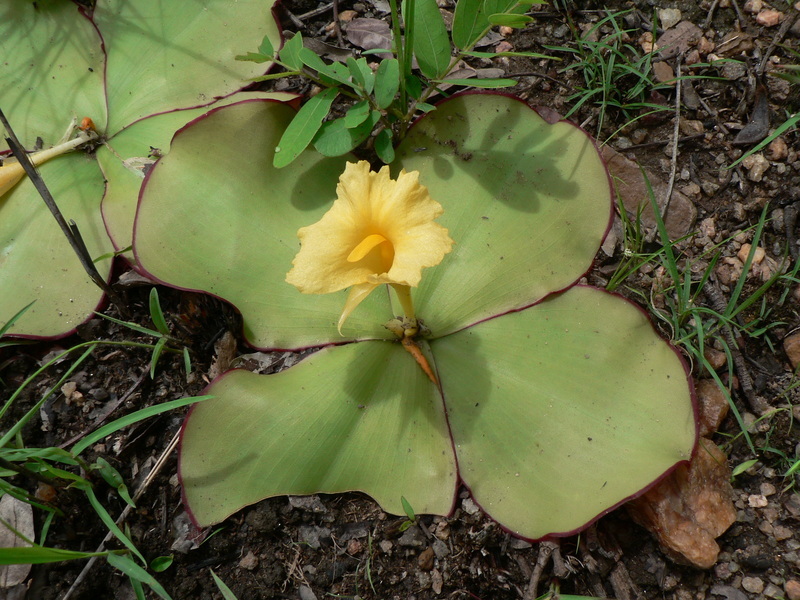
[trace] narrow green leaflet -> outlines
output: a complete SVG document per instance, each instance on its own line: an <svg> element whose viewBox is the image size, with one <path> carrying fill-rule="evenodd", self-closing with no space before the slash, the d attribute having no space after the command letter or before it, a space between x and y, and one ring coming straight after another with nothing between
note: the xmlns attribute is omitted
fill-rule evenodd
<svg viewBox="0 0 800 600"><path fill-rule="evenodd" d="M347 112L343 120L344 120L345 127L350 128L356 127L368 119L371 113L368 101L361 101L350 108Z"/></svg>
<svg viewBox="0 0 800 600"><path fill-rule="evenodd" d="M323 124L313 142L316 150L324 156L340 156L352 150L367 139L380 118L380 111L372 111L364 122L354 127L348 128L345 119L340 118Z"/></svg>
<svg viewBox="0 0 800 600"><path fill-rule="evenodd" d="M400 75L399 62L395 58L383 60L380 64L375 75L375 88L374 93L377 106L381 109L385 109L391 105L399 89L399 79Z"/></svg>
<svg viewBox="0 0 800 600"><path fill-rule="evenodd" d="M447 79L440 82L441 83L486 89L493 89L513 86L517 84L516 80L506 78L490 79L471 78L463 79L455 78L457 79Z"/></svg>
<svg viewBox="0 0 800 600"><path fill-rule="evenodd" d="M163 335L168 336L170 332L165 319L160 303L157 289L153 287L149 295L149 307L151 318L157 330Z"/></svg>
<svg viewBox="0 0 800 600"><path fill-rule="evenodd" d="M349 77L349 72L345 67L345 72L343 73L333 65L328 65L313 51L308 48L304 47L299 49L298 54L298 58L308 67L314 70L321 76L326 76L332 81L352 87Z"/></svg>
<svg viewBox="0 0 800 600"><path fill-rule="evenodd" d="M307 146L311 143L329 112L331 106L338 93L337 89L329 88L312 97L300 110L285 131L276 148L273 163L274 168L282 168L294 161Z"/></svg>
<svg viewBox="0 0 800 600"><path fill-rule="evenodd" d="M430 79L435 79L442 76L448 69L451 58L451 49L444 20L439 10L436 0L415 0L414 18L414 52L421 72Z"/></svg>
<svg viewBox="0 0 800 600"><path fill-rule="evenodd" d="M286 66L293 70L301 70L303 64L299 55L300 51L303 47L302 35L299 32L285 43L279 54L280 61Z"/></svg>
<svg viewBox="0 0 800 600"><path fill-rule="evenodd" d="M212 396L203 396L189 397L166 402L145 408L126 415L107 424L81 439L71 450L72 454L77 455L100 440L116 431L146 418L177 409L190 404L207 400L212 398Z"/></svg>
<svg viewBox="0 0 800 600"><path fill-rule="evenodd" d="M275 53L274 47L268 35L265 35L263 38L261 43L259 47L259 51L261 54L273 57Z"/></svg>
<svg viewBox="0 0 800 600"><path fill-rule="evenodd" d="M452 29L452 37L454 45L458 48L464 50L469 50L492 26L488 16L500 13L524 13L528 7L516 0L459 0L456 4Z"/></svg>
<svg viewBox="0 0 800 600"><path fill-rule="evenodd" d="M375 75L365 58L354 59L353 57L347 57L347 66L355 83L363 88L366 94L371 94L374 88L375 79Z"/></svg>
<svg viewBox="0 0 800 600"><path fill-rule="evenodd" d="M531 16L524 15L506 14L500 13L502 14L496 14L490 15L488 20L492 25L501 26L506 26L514 28L521 28L534 20Z"/></svg>
<svg viewBox="0 0 800 600"><path fill-rule="evenodd" d="M392 132L387 129L383 129L376 137L374 146L376 152L381 160L386 164L390 164L394 161L395 155L392 139Z"/></svg>

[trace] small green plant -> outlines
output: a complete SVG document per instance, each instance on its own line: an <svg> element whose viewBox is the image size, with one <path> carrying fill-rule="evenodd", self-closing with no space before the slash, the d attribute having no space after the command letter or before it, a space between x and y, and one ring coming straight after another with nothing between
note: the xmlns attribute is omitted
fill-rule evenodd
<svg viewBox="0 0 800 600"><path fill-rule="evenodd" d="M563 68L561 72L579 70L584 84L566 100L575 102L567 113L567 118L587 103L597 105L599 109L596 131L599 135L605 122L609 109L618 109L627 120L633 119L634 113L646 109L650 114L671 109L663 105L648 101L647 97L652 91L671 88L675 82L663 84L656 82L652 70L653 52L642 52L626 40L630 31L622 28L619 21L630 11L609 12L585 33L580 32L568 11L567 20L576 46L544 46L548 51L562 52L574 57L576 61ZM604 35L604 29L611 27L611 33Z"/></svg>
<svg viewBox="0 0 800 600"><path fill-rule="evenodd" d="M241 55L236 59L260 63L273 62L284 68L284 72L253 78L257 82L301 74L325 89L307 101L286 129L276 148L272 164L277 168L288 166L310 144L324 156L339 156L349 152L374 136L374 150L383 162L388 164L394 161L394 148L404 137L412 120L419 115L436 109L428 101L444 84L493 89L516 85L516 80L506 78L484 79L457 79L448 77L464 58L470 57L491 58L499 56L543 57L533 52L475 52L472 47L496 25L522 27L534 19L522 13L534 5L545 4L545 0L461 0L457 3L450 36L435 0L417 0L403 3L402 15L395 0L390 0L393 38L392 48L379 50L393 53L394 57L382 60L374 72L365 56L379 51L366 51L359 58L349 57L345 63L325 63L315 52L303 46L302 34L296 33L278 53L267 36L257 51ZM342 117L325 121L338 94L355 102ZM415 58L419 68L418 72L412 72L412 62Z"/></svg>
<svg viewBox="0 0 800 600"><path fill-rule="evenodd" d="M96 340L79 344L57 355L31 374L10 396L0 409L0 422L19 398L50 368L82 350L80 354L41 398L16 422L6 423L0 441L0 495L8 495L44 513L43 524L37 542L12 529L27 546L0 548L0 564L33 564L102 557L113 567L128 575L138 597L143 597L142 585L146 585L161 598L168 600L169 596L155 579L145 570L146 562L128 534L120 528L98 497L95 490L97 473L131 508L135 505L121 474L102 456L89 463L80 455L87 449L114 432L150 417L203 400L208 397L194 397L166 402L130 413L97 429L76 442L70 449L28 447L23 436L24 427L38 417L41 406L59 390L99 346L151 349L154 363L159 345L125 341ZM125 549L99 552L80 552L47 547L47 537L53 521L63 515L56 505L40 500L25 487L24 481L36 481L56 490L69 488L81 492L96 515ZM164 339L162 333L127 324L130 328ZM6 322L6 330L20 317L27 307ZM157 296L150 296L156 299L151 306L156 313ZM158 329L163 329L167 326L162 322Z"/></svg>
<svg viewBox="0 0 800 600"><path fill-rule="evenodd" d="M400 524L399 529L401 532L405 531L416 524L417 518L412 506L411 505L404 496L401 496L401 504L403 508L405 514L407 518L404 522Z"/></svg>
<svg viewBox="0 0 800 600"><path fill-rule="evenodd" d="M156 338L156 343L153 347L150 362L150 377L154 378L157 363L164 351L173 352L179 352L175 348L169 347L168 343L177 346L182 345L171 334L163 313L158 295L157 289L153 287L149 295L149 305L150 313L155 329L144 327L132 322L120 320L101 313L94 313L98 316L137 332ZM191 373L191 357L187 346L183 346L181 351L184 361L184 368L187 375Z"/></svg>

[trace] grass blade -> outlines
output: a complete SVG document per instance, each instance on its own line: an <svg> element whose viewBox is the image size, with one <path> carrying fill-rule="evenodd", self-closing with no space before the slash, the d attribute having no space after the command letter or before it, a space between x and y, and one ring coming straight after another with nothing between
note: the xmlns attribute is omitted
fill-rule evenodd
<svg viewBox="0 0 800 600"><path fill-rule="evenodd" d="M128 557L114 554L110 554L106 557L109 564L125 574L129 577L147 585L163 600L172 600L170 596L166 591L155 579L155 578Z"/></svg>
<svg viewBox="0 0 800 600"><path fill-rule="evenodd" d="M125 427L147 418L191 404L212 398L214 396L202 396L188 397L176 400L166 402L139 410L124 416L98 429L94 432L86 436L72 447L71 451L73 455L78 455L87 448L114 432Z"/></svg>

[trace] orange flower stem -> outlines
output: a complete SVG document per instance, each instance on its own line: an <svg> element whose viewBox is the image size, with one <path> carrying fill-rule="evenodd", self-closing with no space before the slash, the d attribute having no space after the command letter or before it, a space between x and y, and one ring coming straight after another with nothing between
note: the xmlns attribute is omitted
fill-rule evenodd
<svg viewBox="0 0 800 600"><path fill-rule="evenodd" d="M434 384L439 388L439 383L437 378L426 358L419 346L412 337L402 337L401 343L405 350L409 352L422 369L423 371Z"/></svg>

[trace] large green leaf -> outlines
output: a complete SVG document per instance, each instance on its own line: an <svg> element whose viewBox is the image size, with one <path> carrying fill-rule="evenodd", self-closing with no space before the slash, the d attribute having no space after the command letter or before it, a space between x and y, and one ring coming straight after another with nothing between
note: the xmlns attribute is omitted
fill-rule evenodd
<svg viewBox="0 0 800 600"><path fill-rule="evenodd" d="M303 294L284 280L299 249L298 228L317 222L335 200L337 179L344 169L346 157L324 158L313 152L303 153L289 168L278 170L272 166L274 150L286 126L296 113L292 108L277 102L251 101L219 109L180 132L173 141L169 154L156 164L142 192L134 236L135 257L141 266L156 278L176 287L206 291L230 301L242 312L247 339L255 346L291 348L319 345L356 338L392 337L382 326L392 315L386 291L373 293L347 321L341 337L335 328L348 292L319 296Z"/></svg>
<svg viewBox="0 0 800 600"><path fill-rule="evenodd" d="M420 180L445 209L440 220L457 244L440 265L427 270L415 295L418 314L438 337L483 319L531 304L548 294L573 284L588 268L607 228L611 213L610 187L606 171L590 138L570 123L548 124L522 102L500 95L465 95L440 105L436 111L420 121L399 148L403 168L420 171ZM279 171L272 167L274 149L295 112L277 103L246 103L218 110L177 135L171 153L158 164L144 189L135 234L138 261L155 277L174 286L210 292L234 303L243 314L247 338L256 346L292 348L342 341L335 327L346 293L318 296L303 296L283 280L298 249L296 230L316 222L329 207L346 158L323 159L313 152L303 153L298 164ZM384 295L375 293L356 309L344 328L346 339L389 337L381 325L392 315Z"/></svg>
<svg viewBox="0 0 800 600"><path fill-rule="evenodd" d="M271 12L274 0L239 0L234 4L227 0L99 0L93 18L101 32L108 57L106 81L110 119L108 130L113 133L136 120L155 113L210 104L215 98L229 94L247 85L247 79L263 74L266 67L257 63L235 60L235 56L258 47L266 32L275 47L280 46L280 32Z"/></svg>
<svg viewBox="0 0 800 600"><path fill-rule="evenodd" d="M438 221L448 229L455 245L439 266L426 271L414 295L418 316L424 319L436 338L486 318L527 305L574 283L588 269L605 234L611 217L611 189L606 170L592 140L581 130L567 122L548 124L523 102L498 94L467 94L438 105L437 110L421 118L398 148L398 161L404 169L420 171L420 181L445 209Z"/></svg>
<svg viewBox="0 0 800 600"><path fill-rule="evenodd" d="M118 250L131 246L134 221L139 192L146 172L155 160L169 151L171 138L178 129L211 109L247 99L272 99L286 101L294 99L294 95L278 92L240 92L217 102L212 106L160 114L141 120L124 129L96 151L96 155L107 181L106 191L102 204L103 215L108 232Z"/></svg>
<svg viewBox="0 0 800 600"><path fill-rule="evenodd" d="M400 344L385 342L367 342L323 349L292 368L274 375L262 376L243 371L231 371L206 390L217 397L194 407L184 425L179 468L187 506L200 526L218 522L246 505L273 495L360 490L372 496L388 513L403 514L401 495L408 499L416 512L447 514L452 508L457 478L455 461L439 393Z"/></svg>
<svg viewBox="0 0 800 600"><path fill-rule="evenodd" d="M52 337L65 335L88 318L101 301L103 293L89 278L59 227L29 179L25 178L0 200L0 289L11 293L0 293L0 324L35 299L35 304L13 325L8 334L29 337ZM77 224L91 256L96 257L111 252L112 248L100 216L99 204L103 191L103 179L95 161L83 153L75 153L54 159L40 167L41 174L67 221L74 220ZM105 259L95 265L106 280L110 272L111 260Z"/></svg>
<svg viewBox="0 0 800 600"><path fill-rule="evenodd" d="M91 117L100 128L104 125L106 116L103 83L103 55L98 34L88 19L81 14L75 4L61 0L40 0L36 2L20 1L3 2L0 8L0 107L5 113L20 141L25 147L32 149L37 137L41 137L48 146L58 142L72 118Z"/></svg>
<svg viewBox="0 0 800 600"><path fill-rule="evenodd" d="M688 460L695 442L694 410L686 370L676 351L658 336L643 313L627 301L593 288L575 287L524 311L508 314L430 343L441 379L461 477L488 514L516 534L528 538L572 532L654 482L679 461Z"/></svg>

